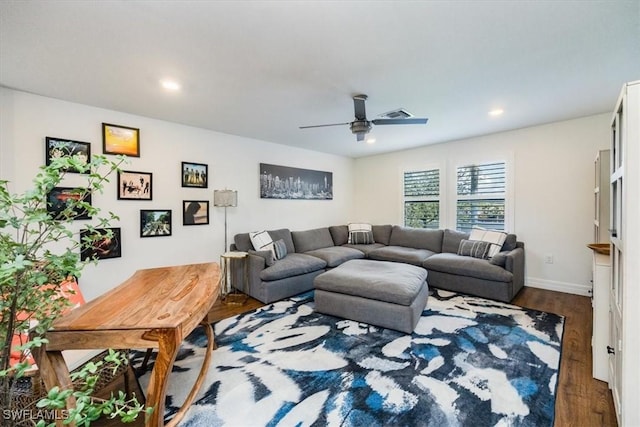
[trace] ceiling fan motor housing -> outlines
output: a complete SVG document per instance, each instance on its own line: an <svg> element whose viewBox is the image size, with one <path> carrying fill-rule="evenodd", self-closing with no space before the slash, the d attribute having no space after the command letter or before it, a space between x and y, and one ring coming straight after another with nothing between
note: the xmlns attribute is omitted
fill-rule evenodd
<svg viewBox="0 0 640 427"><path fill-rule="evenodd" d="M371 122L367 120L357 120L350 123L350 129L353 134L357 134L361 133L365 134L369 132L371 130L372 126Z"/></svg>

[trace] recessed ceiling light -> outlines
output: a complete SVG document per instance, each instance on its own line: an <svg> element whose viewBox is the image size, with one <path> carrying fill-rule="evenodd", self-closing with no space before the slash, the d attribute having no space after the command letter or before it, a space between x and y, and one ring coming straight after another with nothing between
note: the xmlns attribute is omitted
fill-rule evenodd
<svg viewBox="0 0 640 427"><path fill-rule="evenodd" d="M160 81L160 83L163 88L170 91L176 91L180 90L181 87L179 83L174 80L166 79Z"/></svg>
<svg viewBox="0 0 640 427"><path fill-rule="evenodd" d="M504 112L504 110L500 108L496 108L488 112L489 115L492 116L499 116L503 114Z"/></svg>

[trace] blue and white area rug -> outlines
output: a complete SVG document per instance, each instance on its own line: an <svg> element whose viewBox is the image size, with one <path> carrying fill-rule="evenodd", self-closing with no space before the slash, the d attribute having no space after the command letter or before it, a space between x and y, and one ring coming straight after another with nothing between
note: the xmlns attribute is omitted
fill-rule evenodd
<svg viewBox="0 0 640 427"><path fill-rule="evenodd" d="M180 426L552 426L564 321L563 317L489 300L434 290L414 333L410 335L314 312L313 293L305 294L218 322L215 327L217 345L207 380ZM206 339L199 328L184 342L169 383L166 418L171 418L185 397L198 374ZM148 373L141 377L141 385L146 389Z"/></svg>

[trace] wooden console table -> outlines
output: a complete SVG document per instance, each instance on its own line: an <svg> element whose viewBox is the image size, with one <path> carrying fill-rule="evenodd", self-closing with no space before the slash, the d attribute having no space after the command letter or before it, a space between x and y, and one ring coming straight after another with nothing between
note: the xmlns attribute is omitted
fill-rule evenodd
<svg viewBox="0 0 640 427"><path fill-rule="evenodd" d="M220 267L216 262L140 270L116 288L65 315L54 322L52 329L45 334L49 344L44 345L34 354L47 389L57 385L64 389L72 387L68 369L61 354L62 349L105 349L158 348L158 353L147 390L146 405L155 409L145 420L145 426L164 426L164 405L167 383L181 342L202 321L209 341L206 356L198 378L182 407L168 425L177 425L190 405L203 382L208 368L213 344L213 332L210 325L204 320L219 294ZM73 408L76 400L72 398L67 400L67 408Z"/></svg>

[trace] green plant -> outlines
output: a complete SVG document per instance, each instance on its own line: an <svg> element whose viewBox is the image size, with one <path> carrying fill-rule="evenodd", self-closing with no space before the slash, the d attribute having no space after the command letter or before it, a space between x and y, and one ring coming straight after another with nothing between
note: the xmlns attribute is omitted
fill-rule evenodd
<svg viewBox="0 0 640 427"><path fill-rule="evenodd" d="M8 181L0 180L0 316L0 394L2 408L11 408L13 383L23 377L30 364L27 359L11 365L12 340L15 334L26 331L35 324L35 337L14 350L24 353L46 341L37 337L45 332L68 305L67 299L58 297L60 284L69 276L79 277L86 264L93 260L80 260L80 250L105 236L95 230L108 226L111 221L119 219L112 212L102 216L99 209L88 203L90 194L102 193L109 176L118 170L125 158L120 156L114 161L100 155L93 155L91 161L79 156L55 158L46 166L42 166L34 179L32 188L21 194L10 194ZM97 414L107 413L128 420L142 410L135 400L127 401L124 395L100 401L91 398L96 370L101 367L93 365L75 375L84 386L73 392L78 403L75 413L69 414L68 421L88 426ZM71 191L55 212L51 210L50 194L61 184L69 170L82 172L87 184ZM47 397L38 403L39 408L59 409L72 391L52 389ZM81 241L70 226L77 215L92 217L92 225L82 225L90 232ZM111 360L115 366L127 360L111 355ZM6 426L13 422L0 414Z"/></svg>

